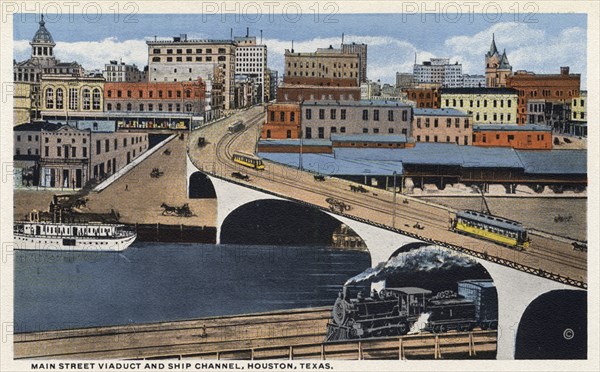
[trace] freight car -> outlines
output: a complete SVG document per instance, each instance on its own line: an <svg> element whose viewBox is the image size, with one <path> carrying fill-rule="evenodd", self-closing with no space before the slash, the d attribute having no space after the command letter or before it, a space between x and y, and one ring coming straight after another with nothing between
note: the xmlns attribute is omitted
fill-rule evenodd
<svg viewBox="0 0 600 372"><path fill-rule="evenodd" d="M359 291L355 299L348 296L348 289L345 285L334 305L331 319L328 326L326 341L330 341L403 335L407 334L422 315L429 314L423 330L435 333L443 333L451 330L464 331L471 330L477 327L484 329L497 327L497 300L492 280L466 280L458 283L459 294L453 291L443 291L432 297L430 290L414 287L385 288L378 292L374 291L370 297L366 297Z"/></svg>

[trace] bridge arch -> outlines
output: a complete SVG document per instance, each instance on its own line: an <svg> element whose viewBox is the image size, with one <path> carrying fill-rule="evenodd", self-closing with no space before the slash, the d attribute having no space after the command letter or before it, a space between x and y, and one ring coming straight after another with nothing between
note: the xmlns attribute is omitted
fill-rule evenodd
<svg viewBox="0 0 600 372"><path fill-rule="evenodd" d="M534 299L525 310L518 325L515 346L515 359L587 359L587 292L580 290L554 290L545 293Z"/></svg>
<svg viewBox="0 0 600 372"><path fill-rule="evenodd" d="M209 177L205 174L199 171L196 171L189 176L188 198L193 199L213 199L217 197L215 189L213 184Z"/></svg>
<svg viewBox="0 0 600 372"><path fill-rule="evenodd" d="M334 233L340 229L343 223L331 215L320 210L320 209L286 200L270 199L263 199L249 202L240 206L227 215L222 224L220 234L220 242L228 244L291 245L312 245L327 246L331 245ZM347 229L346 236L365 242L351 229Z"/></svg>

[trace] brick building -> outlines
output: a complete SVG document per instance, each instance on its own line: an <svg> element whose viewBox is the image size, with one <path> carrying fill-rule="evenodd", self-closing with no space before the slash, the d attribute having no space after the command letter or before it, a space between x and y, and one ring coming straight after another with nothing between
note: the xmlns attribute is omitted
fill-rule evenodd
<svg viewBox="0 0 600 372"><path fill-rule="evenodd" d="M315 53L299 53L285 49L285 65L284 84L287 78L304 77L341 79L354 79L357 87L360 83L360 53L346 53L341 49L335 49L331 46L328 48L319 48Z"/></svg>
<svg viewBox="0 0 600 372"><path fill-rule="evenodd" d="M572 99L580 96L580 82L581 78L580 74L569 74L569 67L561 67L560 74L536 74L532 72L524 71L518 71L513 75L506 77L506 83L507 87L514 88L518 93L517 123L521 125L527 123L527 104L529 99L541 99L552 102L571 103Z"/></svg>
<svg viewBox="0 0 600 372"><path fill-rule="evenodd" d="M509 88L445 88L440 91L441 101L441 108L453 108L468 114L472 114L474 124L483 124L487 123L504 124L516 124L517 100L517 91Z"/></svg>
<svg viewBox="0 0 600 372"><path fill-rule="evenodd" d="M32 175L32 185L43 187L79 189L92 179L98 180L116 172L148 150L149 145L147 133L137 133L106 131L104 125L100 130L86 129L78 129L69 125L62 125L43 122L25 124L15 127L14 135L15 151L14 158L22 181Z"/></svg>
<svg viewBox="0 0 600 372"><path fill-rule="evenodd" d="M473 131L472 126L472 115L460 111L455 109L421 109L417 108L413 110L412 131L412 137L418 142L451 143L466 145L470 144Z"/></svg>
<svg viewBox="0 0 600 372"><path fill-rule="evenodd" d="M331 135L382 134L401 134L410 137L412 107L406 104L398 102L372 101L305 101L301 104L302 116L301 122L303 138L329 139Z"/></svg>
<svg viewBox="0 0 600 372"><path fill-rule="evenodd" d="M474 146L489 147L509 147L521 150L552 150L552 132L550 127L538 125L517 125L486 124L484 125L477 125L473 126L473 139L472 143Z"/></svg>
<svg viewBox="0 0 600 372"><path fill-rule="evenodd" d="M265 116L265 121L262 130L261 138L266 139L296 139L300 138L301 128L301 115L300 104L296 103L275 103L267 106L267 110Z"/></svg>
<svg viewBox="0 0 600 372"><path fill-rule="evenodd" d="M289 78L285 77L284 84L277 88L277 102L301 102L305 100L317 101L324 100L356 101L360 100L360 87L356 86L356 81L352 79L315 78L311 77L295 77Z"/></svg>
<svg viewBox="0 0 600 372"><path fill-rule="evenodd" d="M236 53L237 44L232 40L210 40L188 39L186 33L168 40L159 40L147 41L148 49L148 82L171 82L194 81L199 78L212 81L214 86L222 84L222 90L218 93L222 95L223 109L229 109L234 108L235 85Z"/></svg>
<svg viewBox="0 0 600 372"><path fill-rule="evenodd" d="M429 108L436 109L440 108L440 99L439 88L435 87L429 88L410 88L402 90L406 93L408 101L415 102L415 107L420 108Z"/></svg>
<svg viewBox="0 0 600 372"><path fill-rule="evenodd" d="M140 83L136 82L110 83L106 83L104 87L104 107L106 112L164 112L185 113L189 115L200 115L204 112L205 96L205 84L200 78L195 81L174 82Z"/></svg>

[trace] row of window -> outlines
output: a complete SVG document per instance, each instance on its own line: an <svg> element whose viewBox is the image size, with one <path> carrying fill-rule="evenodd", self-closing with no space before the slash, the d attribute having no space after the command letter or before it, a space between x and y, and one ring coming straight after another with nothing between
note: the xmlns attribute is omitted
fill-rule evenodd
<svg viewBox="0 0 600 372"><path fill-rule="evenodd" d="M544 141L545 139L545 135L543 134L537 134L536 136L536 140L539 141ZM533 137L531 134L527 134L526 139L528 144L532 144ZM507 134L505 139L509 142L514 141L514 135ZM487 139L488 139L486 134L482 134L481 139L482 143L487 143ZM501 134L495 134L494 136L495 140L499 141L501 138ZM476 140L476 136L477 135L473 134L473 142L477 141Z"/></svg>
<svg viewBox="0 0 600 372"><path fill-rule="evenodd" d="M194 57L190 56L186 56L185 58L185 62L212 62L213 60L212 56L207 56L203 58L204 57L198 56ZM175 57L175 59L172 58L174 57L168 57L162 58L157 56L153 56L155 57L152 57L152 62L182 62L184 61L183 57ZM224 62L226 61L226 56L218 56L217 61Z"/></svg>
<svg viewBox="0 0 600 372"><path fill-rule="evenodd" d="M503 113L497 114L498 113L493 113L491 121L492 120L495 122L499 120L500 120L501 123L504 122L504 115ZM489 114L485 113L481 116L480 113L476 113L475 117L475 121L480 121L482 117L483 118L483 122L488 121L488 115ZM506 117L506 122L510 122L512 117L511 114L507 114Z"/></svg>
<svg viewBox="0 0 600 372"><path fill-rule="evenodd" d="M81 110L101 110L101 97L102 95L100 89L96 88L91 91L87 88L81 89L81 103L82 101ZM46 109L64 109L64 98L65 93L63 88L58 88L55 89L48 87L45 92L45 105ZM68 110L79 110L79 88L68 88Z"/></svg>
<svg viewBox="0 0 600 372"><path fill-rule="evenodd" d="M459 107L465 107L464 102L465 100L461 99L457 100L458 99L445 99L445 103L447 107L457 107L457 102ZM504 99L501 100L492 100L493 108L499 107L503 108L505 101ZM475 100L469 100L469 107L473 108L475 104L477 107L481 107L481 100L473 101ZM512 100L507 98L506 103L507 107L512 107ZM483 102L483 107L488 107L488 101L486 98ZM450 102L452 103L450 106Z"/></svg>
<svg viewBox="0 0 600 372"><path fill-rule="evenodd" d="M432 142L436 143L441 142L438 137L439 136L435 135L432 137L426 134L423 138L420 134L416 136L416 141L419 142ZM450 136L446 136L445 141L445 143L451 143L460 144L459 141L459 136L455 136L453 141L451 141L451 137ZM464 136L463 139L463 145L468 145L468 136Z"/></svg>
<svg viewBox="0 0 600 372"><path fill-rule="evenodd" d="M362 112L362 121L368 121L370 116L370 110L365 108ZM333 120L337 120L337 109L329 109L329 119ZM381 110L377 109L372 110L373 116L373 121L380 121L380 111ZM318 116L320 120L326 119L326 109L318 109ZM394 110L387 110L387 121L394 121ZM312 119L312 109L305 109L305 117L308 121ZM340 120L346 120L347 114L347 109L340 109ZM401 116L403 121L408 121L408 111L403 109Z"/></svg>
<svg viewBox="0 0 600 372"><path fill-rule="evenodd" d="M321 139L325 139L325 127L317 127L317 138ZM305 139L312 139L312 127L305 127ZM338 127L332 125L329 129L331 134L338 134ZM380 128L372 128L372 134L380 134ZM346 133L346 128L347 127L343 126L339 128L339 133ZM395 128L388 128L388 134L395 134ZM369 128L362 128L363 134L369 134ZM406 128L401 129L401 134L407 135L408 131Z"/></svg>
<svg viewBox="0 0 600 372"><path fill-rule="evenodd" d="M32 136L34 135L28 135L27 137L27 141L30 142L34 141L33 140L34 137L35 139L35 141L39 141L39 137L38 135ZM19 142L21 142L21 135L17 135L16 137L16 141Z"/></svg>
<svg viewBox="0 0 600 372"><path fill-rule="evenodd" d="M210 48L203 49L199 48L188 48L186 49L185 50L185 54L212 54L214 49ZM184 49L166 49L164 52L167 54L184 54ZM227 49L225 48L218 48L217 53L219 54L223 54L227 53ZM161 49L157 48L153 48L153 54L159 54L163 53Z"/></svg>
<svg viewBox="0 0 600 372"><path fill-rule="evenodd" d="M431 125L431 119L429 118L424 118L424 121L422 118L418 117L417 119L416 117L416 125L417 129L422 127L422 123L424 122L424 124L425 128L429 128ZM446 128L450 128L452 125L452 118L446 118ZM460 126L460 118L454 118L454 124L455 128L459 128ZM439 125L439 120L438 118L434 118L433 123L433 127L438 129ZM464 129L469 128L470 122L469 124L469 119L464 119Z"/></svg>
<svg viewBox="0 0 600 372"><path fill-rule="evenodd" d="M326 77L328 73L328 71L323 72L325 73L317 72L315 75L315 71L312 71L310 75L308 71L304 74L303 75L303 71L298 71L300 72L293 71L293 76L320 77ZM342 72L333 72L331 77L338 78L347 77L349 78L358 77L358 73L354 74L353 72L344 72L342 77ZM292 72L288 69L288 76L292 76Z"/></svg>
<svg viewBox="0 0 600 372"><path fill-rule="evenodd" d="M294 68L318 68L324 70L329 66L333 68L342 68L342 63L324 64L320 63L312 62L312 67L311 67L309 62L306 62L306 67L301 61L300 63L294 62L293 65ZM358 63L350 63L348 68L358 68ZM287 65L288 69L292 67L292 63L288 61ZM343 68L347 67L347 63L343 63Z"/></svg>
<svg viewBox="0 0 600 372"><path fill-rule="evenodd" d="M159 103L156 106L152 103L148 103L146 107L144 103L140 103L137 107L137 111L145 112L147 106L147 111L158 111L160 112L165 111L165 105L166 107L166 111L171 112L182 112L182 104L178 103L174 104L170 103L167 104ZM125 111L133 111L133 104L128 102L125 106L120 103L116 103L114 107L114 111L123 111L123 107L125 107ZM194 105L191 103L187 103L183 105L183 107L185 112L193 112ZM113 111L113 103L106 103L106 111Z"/></svg>
<svg viewBox="0 0 600 372"><path fill-rule="evenodd" d="M174 91L170 90L166 90L166 97L169 98L174 98L174 92L176 98L182 98L182 94L184 94L186 98L191 98L192 93L190 89L186 89L185 92L178 90ZM155 98L155 90L148 90L145 95L143 90L138 90L135 98ZM126 90L125 94L127 98L132 98L134 94L133 90ZM161 90L157 90L157 98L164 98L165 94L165 91ZM116 90L116 98L123 98L123 90ZM113 90L106 90L107 98L113 98ZM199 96L196 93L195 96Z"/></svg>

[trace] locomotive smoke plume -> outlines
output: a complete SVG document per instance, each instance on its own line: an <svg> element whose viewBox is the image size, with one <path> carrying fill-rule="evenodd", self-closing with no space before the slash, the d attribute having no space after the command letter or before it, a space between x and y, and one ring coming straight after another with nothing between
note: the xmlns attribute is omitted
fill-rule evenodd
<svg viewBox="0 0 600 372"><path fill-rule="evenodd" d="M357 275L347 281L345 285L355 284L367 282L371 283L385 279L389 276L395 274L422 272L427 272L435 270L449 271L458 268L468 268L478 265L475 261L462 254L433 246L428 246L401 253L386 262L381 262L374 268L369 268Z"/></svg>
<svg viewBox="0 0 600 372"><path fill-rule="evenodd" d="M430 314L431 313L422 313L412 326L408 334L417 334L421 332L425 327L428 321Z"/></svg>

